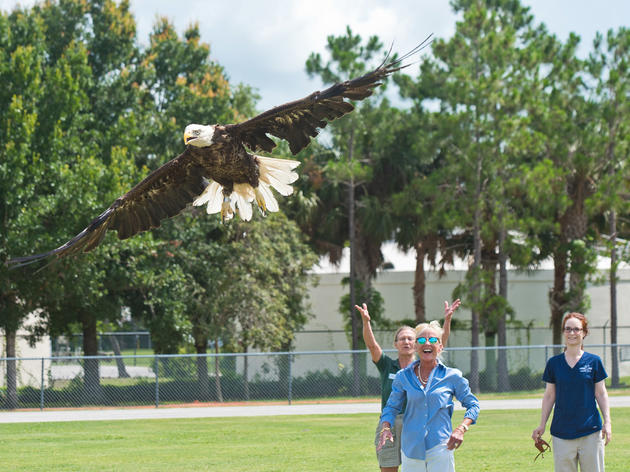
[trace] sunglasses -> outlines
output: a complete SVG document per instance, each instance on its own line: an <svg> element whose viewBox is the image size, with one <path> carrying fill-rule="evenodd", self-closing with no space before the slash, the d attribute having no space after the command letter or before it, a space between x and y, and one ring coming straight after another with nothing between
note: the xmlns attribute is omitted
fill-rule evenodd
<svg viewBox="0 0 630 472"><path fill-rule="evenodd" d="M435 344L440 340L436 337L430 337L428 338L424 337L420 337L416 339L419 344L424 344L427 342L427 338L430 344Z"/></svg>

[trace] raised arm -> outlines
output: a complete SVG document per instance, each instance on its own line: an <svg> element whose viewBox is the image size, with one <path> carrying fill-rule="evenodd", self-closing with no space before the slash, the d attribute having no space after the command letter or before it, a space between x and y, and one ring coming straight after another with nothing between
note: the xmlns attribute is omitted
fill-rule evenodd
<svg viewBox="0 0 630 472"><path fill-rule="evenodd" d="M355 308L360 312L362 319L363 330L362 328L363 338L366 346L370 352L373 362L378 362L382 355L382 350L375 338L370 323L371 319L368 310L367 306L364 302L361 307L355 304Z"/></svg>
<svg viewBox="0 0 630 472"><path fill-rule="evenodd" d="M450 334L450 329L452 316L455 310L459 307L461 303L460 299L456 299L449 307L448 301L445 301L444 322L442 338L442 344L445 348Z"/></svg>

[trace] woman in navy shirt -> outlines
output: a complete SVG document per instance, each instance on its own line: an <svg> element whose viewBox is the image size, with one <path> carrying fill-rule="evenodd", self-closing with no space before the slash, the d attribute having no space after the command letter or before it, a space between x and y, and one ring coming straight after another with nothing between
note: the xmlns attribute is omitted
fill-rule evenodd
<svg viewBox="0 0 630 472"><path fill-rule="evenodd" d="M588 323L585 316L579 313L569 313L564 317L562 325L566 347L564 353L553 357L548 360L543 376L546 386L543 398L541 420L540 425L532 432L532 437L535 441L543 435L549 415L555 403L554 414L550 430L552 437L555 472L577 472L579 462L581 472L604 472L604 447L611 439L611 422L605 380L607 376L600 357L583 350L583 339L588 333ZM597 408L598 404L603 416L603 423Z"/></svg>

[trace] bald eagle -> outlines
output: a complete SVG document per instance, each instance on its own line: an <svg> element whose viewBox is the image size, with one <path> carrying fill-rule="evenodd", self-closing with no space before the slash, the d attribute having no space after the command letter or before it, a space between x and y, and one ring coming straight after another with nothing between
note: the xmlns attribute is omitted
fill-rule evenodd
<svg viewBox="0 0 630 472"><path fill-rule="evenodd" d="M432 34L411 51L400 58L389 61L387 57L380 66L363 76L333 85L325 90L312 93L306 97L271 109L239 124L211 125L190 124L184 130L185 149L182 154L156 169L124 195L120 197L82 231L60 247L44 253L11 259L6 263L14 268L53 256L62 257L92 250L99 245L108 230L116 230L120 240L126 239L140 232L159 227L161 220L177 215L188 205L207 205L207 213L220 213L222 221L232 218L236 212L243 221L252 218L252 203L255 202L261 213L279 211L278 203L271 189L284 196L290 195L293 190L291 185L298 177L294 169L299 165L299 161L264 157L254 153L258 151L271 152L276 145L270 136L286 140L293 155L304 149L327 123L351 112L354 108L348 100L361 100L371 95L384 78L410 65L402 62L428 45L431 39Z"/></svg>

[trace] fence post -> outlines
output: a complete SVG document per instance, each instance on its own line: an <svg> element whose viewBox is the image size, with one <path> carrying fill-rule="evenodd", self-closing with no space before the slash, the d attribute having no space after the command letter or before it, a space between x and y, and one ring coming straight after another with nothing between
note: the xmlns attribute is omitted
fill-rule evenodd
<svg viewBox="0 0 630 472"><path fill-rule="evenodd" d="M43 411L44 405L44 370L45 372L44 361L45 360L42 356L41 363L41 379L40 400L40 411Z"/></svg>
<svg viewBox="0 0 630 472"><path fill-rule="evenodd" d="M288 404L291 405L292 399L292 354L288 354Z"/></svg>
<svg viewBox="0 0 630 472"><path fill-rule="evenodd" d="M155 407L158 408L159 406L159 375L158 362L158 358L156 355L155 360Z"/></svg>
<svg viewBox="0 0 630 472"><path fill-rule="evenodd" d="M606 329L607 325L610 320L608 318L602 328L603 334L603 343L605 346L606 342ZM603 363L605 367L606 365L606 352L607 350L604 346L603 353Z"/></svg>
<svg viewBox="0 0 630 472"><path fill-rule="evenodd" d="M134 366L136 365L136 361L137 351L139 343L139 335L137 334L135 334L134 353Z"/></svg>

